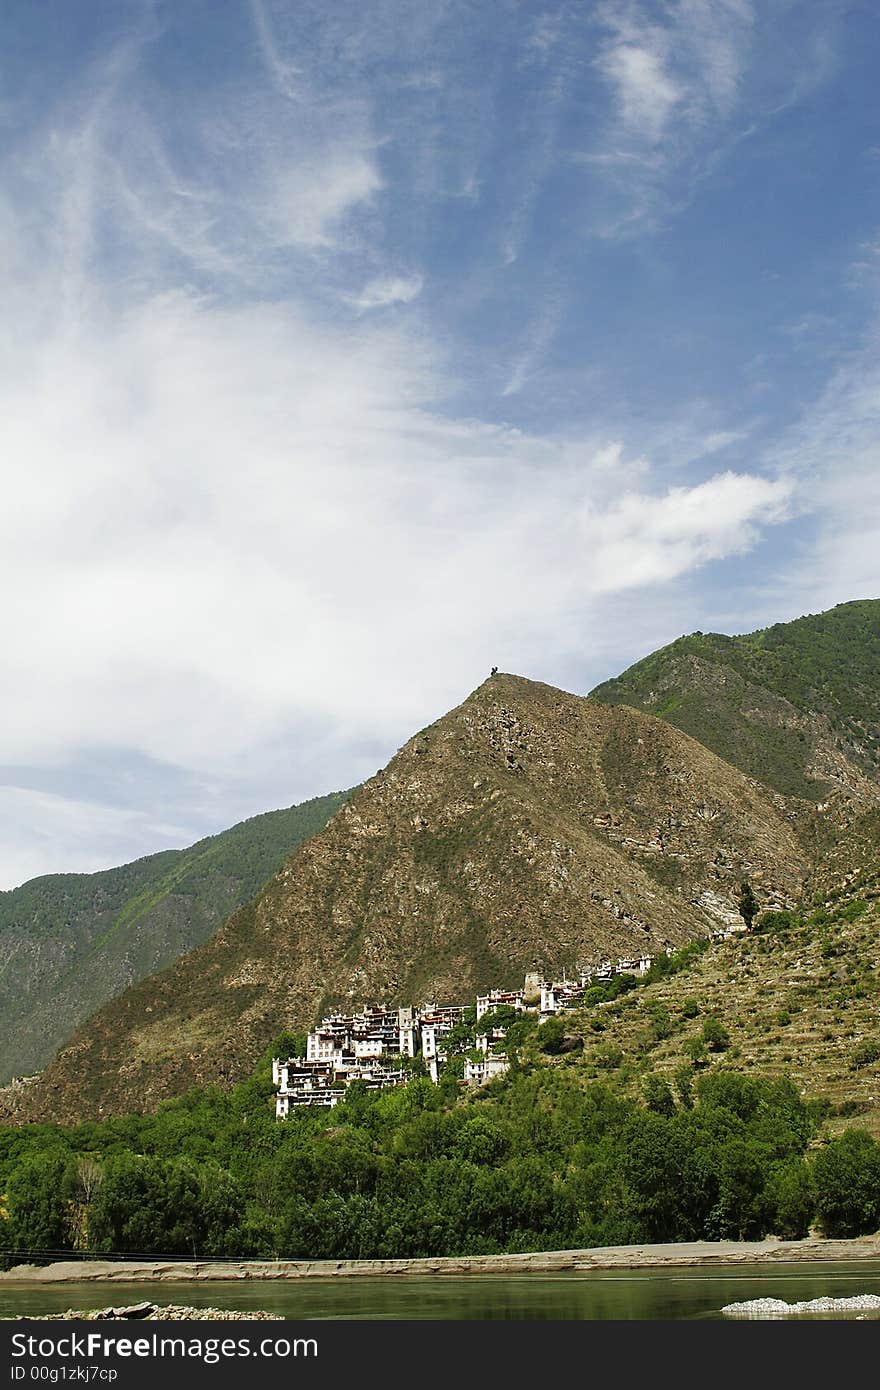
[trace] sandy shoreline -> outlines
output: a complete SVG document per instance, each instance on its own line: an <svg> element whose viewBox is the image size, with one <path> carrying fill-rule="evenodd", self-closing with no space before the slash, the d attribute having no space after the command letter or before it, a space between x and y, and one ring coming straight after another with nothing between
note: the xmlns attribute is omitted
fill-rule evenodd
<svg viewBox="0 0 880 1390"><path fill-rule="evenodd" d="M155 1283L188 1281L239 1281L339 1277L396 1277L463 1276L486 1274L549 1273L561 1271L725 1265L811 1261L880 1260L880 1235L849 1240L808 1239L803 1241L703 1242L629 1246L504 1255L416 1259L284 1261L233 1261L221 1263L179 1260L63 1261L44 1266L20 1265L0 1274L0 1284L48 1284L96 1281L112 1283Z"/></svg>

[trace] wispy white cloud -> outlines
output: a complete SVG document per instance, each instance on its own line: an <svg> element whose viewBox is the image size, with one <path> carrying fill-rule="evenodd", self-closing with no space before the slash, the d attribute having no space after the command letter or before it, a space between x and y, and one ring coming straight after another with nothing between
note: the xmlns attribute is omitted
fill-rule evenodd
<svg viewBox="0 0 880 1390"><path fill-rule="evenodd" d="M784 478L797 479L802 513L812 521L796 552L788 557L777 578L781 587L798 595L798 601L812 612L855 597L880 597L880 441L880 318L876 318L861 344L852 350L817 397L768 454L768 463Z"/></svg>
<svg viewBox="0 0 880 1390"><path fill-rule="evenodd" d="M705 107L713 107L721 116L729 113L737 100L741 80L749 57L755 20L755 10L751 0L679 0L674 9L675 43L690 59L692 82L699 92L698 103Z"/></svg>
<svg viewBox="0 0 880 1390"><path fill-rule="evenodd" d="M672 488L659 498L643 494L626 494L603 519L603 529L598 554L610 591L620 587L620 568L628 565L632 587L658 579L666 579L710 561L746 552L758 538L758 526L777 524L789 516L793 482L727 471L689 488Z"/></svg>
<svg viewBox="0 0 880 1390"><path fill-rule="evenodd" d="M763 465L775 475L796 484L797 507L803 523L795 546L781 555L769 581L793 613L819 610L856 598L880 597L880 430L880 280L871 255L876 239L873 235L855 249L854 261L840 272L845 283L858 293L865 319L861 332L848 335L843 346L833 318L813 312L783 326L783 332L808 348L819 338L818 355L827 374L825 383L778 438L764 449Z"/></svg>
<svg viewBox="0 0 880 1390"><path fill-rule="evenodd" d="M389 275L375 278L369 281L358 294L349 298L349 302L356 308L363 311L377 308L381 308L400 303L410 303L420 294L423 287L422 277L418 275Z"/></svg>
<svg viewBox="0 0 880 1390"><path fill-rule="evenodd" d="M297 104L235 86L203 97L196 91L184 139L174 124L161 125L141 86L131 78L146 39L141 36L118 44L90 66L81 83L62 93L40 122L7 149L2 163L7 185L7 215L0 223L10 255L27 247L33 269L34 237L42 241L45 254L44 299L67 306L74 320L83 312L95 282L105 288L115 275L124 296L190 279L217 294L276 293L295 278L291 255L309 258L358 245L354 219L368 210L383 187L378 141L371 128L369 112L362 102L329 103L305 93Z"/></svg>
<svg viewBox="0 0 880 1390"><path fill-rule="evenodd" d="M531 220L545 180L555 162L559 123L567 84L563 66L542 93L540 102L528 114L528 137L523 146L517 172L517 184L507 215L501 248L502 262L508 266L516 262L529 231Z"/></svg>
<svg viewBox="0 0 880 1390"><path fill-rule="evenodd" d="M529 324L526 348L517 356L501 392L502 397L513 396L520 392L535 372L540 370L542 362L556 335L563 316L563 305L558 291L549 291L533 323Z"/></svg>
<svg viewBox="0 0 880 1390"><path fill-rule="evenodd" d="M285 59L281 54L269 14L262 0L251 0L251 11L260 51L267 70L273 82L282 95L290 99L298 99L302 94L301 83L302 69Z"/></svg>
<svg viewBox="0 0 880 1390"><path fill-rule="evenodd" d="M520 114L521 129L506 134L507 139L512 134L517 143L516 182L509 201L501 247L503 265L510 266L517 261L528 238L535 213L548 179L555 170L559 157L560 130L569 97L580 76L580 65L576 56L569 51L565 17L562 12L538 14L520 52L520 66L525 69L535 69L539 75L534 88L524 87L530 94Z"/></svg>
<svg viewBox="0 0 880 1390"><path fill-rule="evenodd" d="M328 162L324 159L300 160L286 168L279 169L264 205L264 221L276 245L312 248L331 246L335 240L340 224L353 207L367 202L382 188L382 181L373 158L366 151L352 151L338 154Z"/></svg>
<svg viewBox="0 0 880 1390"><path fill-rule="evenodd" d="M640 3L619 4L614 0L600 8L598 18L607 35L598 64L612 82L623 128L632 137L655 143L671 119L694 125L729 114L738 99L740 85L749 57L756 14L749 0L680 0L661 9Z"/></svg>
<svg viewBox="0 0 880 1390"><path fill-rule="evenodd" d="M667 74L663 54L646 43L618 42L611 45L601 62L603 69L613 83L624 131L654 144L662 138L674 107L683 100L679 86Z"/></svg>
<svg viewBox="0 0 880 1390"><path fill-rule="evenodd" d="M692 188L728 145L734 145L742 134L735 124L753 51L755 12L750 0L679 0L661 9L645 3L611 0L597 9L596 22L603 37L596 65L608 83L612 102L593 148L575 152L574 160L607 175L609 199L593 219L592 230L604 236L628 235L649 229L655 221L687 203ZM766 99L755 97L757 111L768 105ZM748 114L753 127L754 110Z"/></svg>
<svg viewBox="0 0 880 1390"><path fill-rule="evenodd" d="M614 169L620 166L637 166L658 170L663 167L662 157L654 153L629 150L612 149L598 152L577 152L572 157L572 162Z"/></svg>

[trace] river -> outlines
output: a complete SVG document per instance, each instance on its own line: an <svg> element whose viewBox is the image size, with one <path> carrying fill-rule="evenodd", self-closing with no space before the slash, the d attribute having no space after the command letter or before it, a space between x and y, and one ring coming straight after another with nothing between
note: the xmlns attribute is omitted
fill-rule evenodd
<svg viewBox="0 0 880 1390"><path fill-rule="evenodd" d="M854 1262L797 1263L633 1269L436 1277L343 1277L288 1280L144 1282L71 1282L41 1285L0 1281L0 1317L11 1317L127 1305L147 1299L156 1303L238 1310L263 1309L293 1320L331 1319L548 1320L668 1320L721 1318L723 1305L768 1296L796 1303L826 1296L845 1298L861 1294L880 1294L880 1259Z"/></svg>

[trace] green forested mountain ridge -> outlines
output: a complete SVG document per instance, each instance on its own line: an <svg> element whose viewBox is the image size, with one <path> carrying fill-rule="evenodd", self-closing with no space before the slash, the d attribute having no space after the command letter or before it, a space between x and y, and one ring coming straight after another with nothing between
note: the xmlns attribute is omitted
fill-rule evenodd
<svg viewBox="0 0 880 1390"><path fill-rule="evenodd" d="M418 1002L428 997L467 1000L475 991L520 980L525 969L569 970L610 955L650 952L703 936L736 916L737 887L748 876L765 906L781 907L796 900L811 869L817 810L811 801L787 801L667 723L626 707L615 707L502 673L491 677L457 708L411 739L383 770L358 790L324 830L301 846L255 899L232 915L208 942L102 1007L76 1034L37 1081L5 1102L13 1118L78 1118L147 1109L195 1084L230 1084L248 1075L273 1035L310 1025L322 1009L346 1001Z"/></svg>
<svg viewBox="0 0 880 1390"><path fill-rule="evenodd" d="M252 896L301 842L322 829L350 793L339 792L254 817L182 850L165 851L110 870L89 874L64 874L39 877L0 895L0 1083L41 1067L92 1011L128 986L163 967L208 937L229 913Z"/></svg>
<svg viewBox="0 0 880 1390"><path fill-rule="evenodd" d="M823 801L833 787L864 791L864 779L880 784L880 598L844 603L824 613L804 617L741 636L696 632L680 638L593 690L592 697L613 705L626 704L655 715L694 737L735 766L786 795Z"/></svg>

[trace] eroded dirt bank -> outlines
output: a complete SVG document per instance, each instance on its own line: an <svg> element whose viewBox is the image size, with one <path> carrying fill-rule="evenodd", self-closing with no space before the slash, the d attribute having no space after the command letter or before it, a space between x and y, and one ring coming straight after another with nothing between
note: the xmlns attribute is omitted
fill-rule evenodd
<svg viewBox="0 0 880 1390"><path fill-rule="evenodd" d="M601 1269L750 1264L757 1262L833 1261L880 1259L880 1234L851 1240L808 1239L803 1241L703 1242L626 1246L520 1254L423 1259L206 1262L180 1260L64 1261L43 1266L19 1265L0 1275L3 1283L116 1282L176 1282L188 1280L221 1281L311 1278L318 1277L468 1275Z"/></svg>

